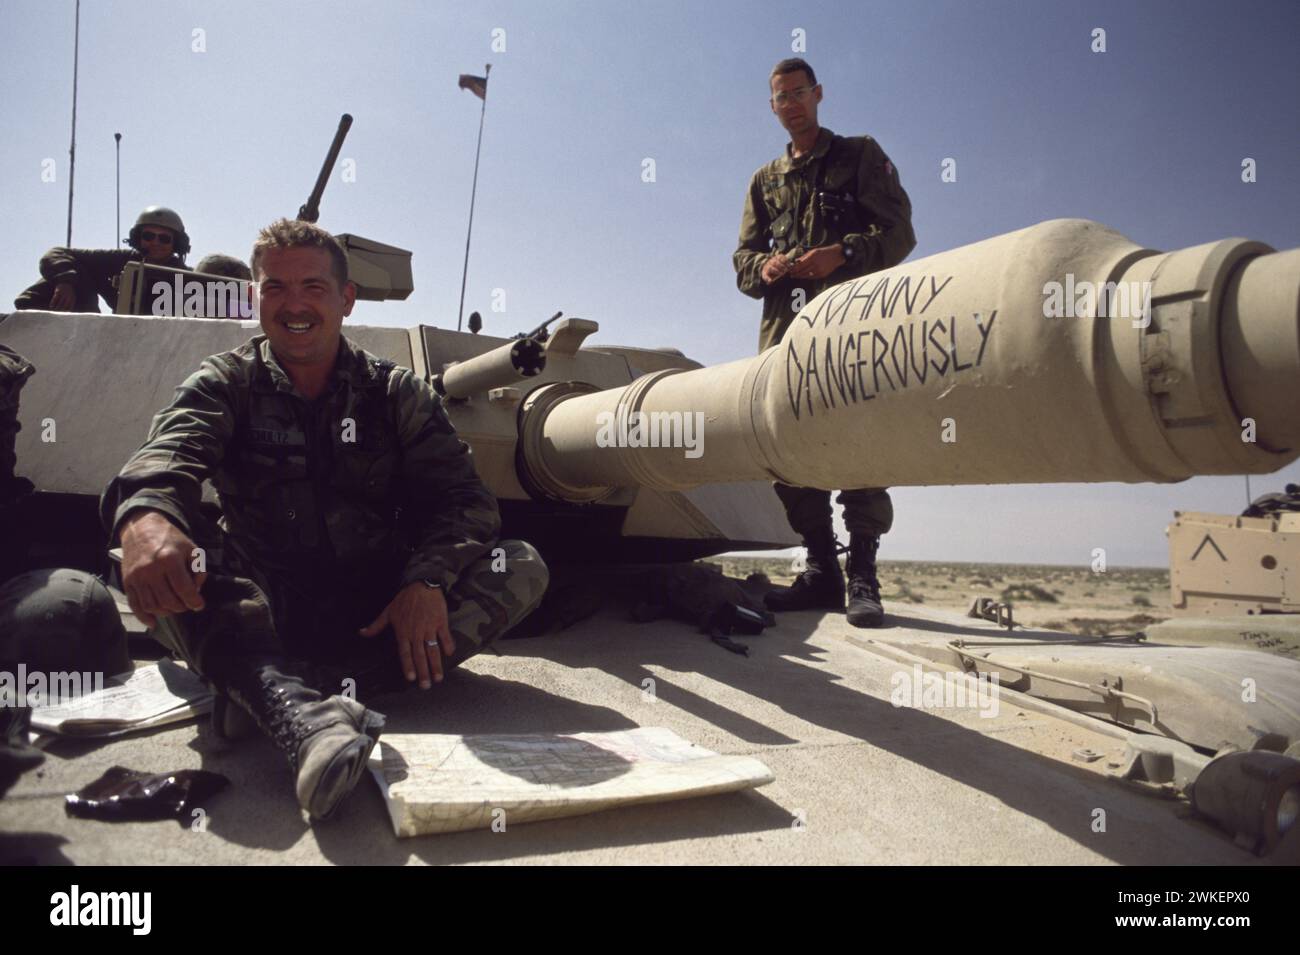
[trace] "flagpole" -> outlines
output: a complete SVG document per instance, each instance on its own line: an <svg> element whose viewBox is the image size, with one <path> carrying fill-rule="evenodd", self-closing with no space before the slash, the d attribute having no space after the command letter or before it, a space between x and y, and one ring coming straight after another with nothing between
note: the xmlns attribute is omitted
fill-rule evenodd
<svg viewBox="0 0 1300 955"><path fill-rule="evenodd" d="M476 189L486 104L486 82L490 72L490 64L485 64L485 86L482 104L474 170L466 245L464 260L458 317L457 331L461 330L462 325L464 300L467 276L468 261L472 228L473 216L476 194Z"/></svg>
<svg viewBox="0 0 1300 955"><path fill-rule="evenodd" d="M75 142L76 118L78 63L79 41L79 20L80 0L77 0L75 11L74 42L74 64L72 118L70 148L68 208L66 245L70 247L72 243L73 190L75 170Z"/></svg>

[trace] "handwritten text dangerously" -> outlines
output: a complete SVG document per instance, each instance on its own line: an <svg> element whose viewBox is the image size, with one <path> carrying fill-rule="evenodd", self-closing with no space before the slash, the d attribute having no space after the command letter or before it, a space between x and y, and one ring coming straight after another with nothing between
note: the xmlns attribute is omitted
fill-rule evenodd
<svg viewBox="0 0 1300 955"><path fill-rule="evenodd" d="M794 415L813 415L818 404L824 409L870 400L880 394L900 390L977 367L982 363L998 312L921 318L952 279L932 276L887 276L877 279L869 277L838 287L795 319L818 332L808 336L787 336L785 351L787 392ZM864 328L862 321L881 319Z"/></svg>

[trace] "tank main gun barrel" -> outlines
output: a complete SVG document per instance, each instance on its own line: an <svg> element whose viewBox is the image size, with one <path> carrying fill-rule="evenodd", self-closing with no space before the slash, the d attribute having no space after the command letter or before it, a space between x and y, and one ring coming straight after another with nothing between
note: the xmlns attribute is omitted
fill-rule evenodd
<svg viewBox="0 0 1300 955"><path fill-rule="evenodd" d="M624 387L602 391L572 381L544 386L529 394L521 408L519 469L525 485L542 496L574 501L596 501L625 486L677 490L711 483L763 479L819 488L1066 482L1175 482L1197 475L1272 472L1300 456L1300 249L1278 253L1260 243L1235 238L1166 253L1141 247L1100 224L1084 220L1053 220L837 285L805 304L781 343L752 358L701 370L653 372Z"/></svg>
<svg viewBox="0 0 1300 955"><path fill-rule="evenodd" d="M314 186L305 204L301 206L297 216L299 220L315 223L319 216L319 205L330 174L336 162L344 140L349 132L353 119L351 115L344 113L341 118L336 132Z"/></svg>

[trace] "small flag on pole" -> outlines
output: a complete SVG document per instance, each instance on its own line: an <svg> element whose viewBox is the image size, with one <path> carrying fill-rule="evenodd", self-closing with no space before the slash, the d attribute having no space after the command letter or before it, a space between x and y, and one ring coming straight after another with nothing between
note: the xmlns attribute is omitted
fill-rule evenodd
<svg viewBox="0 0 1300 955"><path fill-rule="evenodd" d="M487 78L483 77L466 74L460 74L458 81L458 87L461 89L468 89L480 99L485 101L487 89Z"/></svg>

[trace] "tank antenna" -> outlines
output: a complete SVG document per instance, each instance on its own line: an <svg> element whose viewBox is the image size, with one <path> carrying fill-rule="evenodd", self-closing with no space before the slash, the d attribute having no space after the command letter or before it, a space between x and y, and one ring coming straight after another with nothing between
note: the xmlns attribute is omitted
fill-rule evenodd
<svg viewBox="0 0 1300 955"><path fill-rule="evenodd" d="M80 0L77 0L75 9L74 42L74 66L71 135L69 154L70 158L69 169L69 184L66 245L70 247L72 242L73 189L75 170L75 142L78 66L79 40L79 24Z"/></svg>

